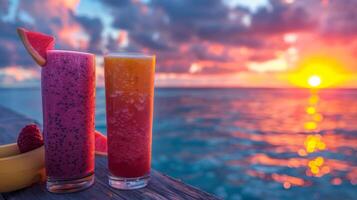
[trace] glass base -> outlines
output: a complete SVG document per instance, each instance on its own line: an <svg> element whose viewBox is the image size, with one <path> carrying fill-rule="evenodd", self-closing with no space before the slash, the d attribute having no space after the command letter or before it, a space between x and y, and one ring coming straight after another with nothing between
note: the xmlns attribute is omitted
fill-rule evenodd
<svg viewBox="0 0 357 200"><path fill-rule="evenodd" d="M109 185L114 188L124 190L128 190L139 189L144 187L147 186L148 183L150 178L150 174L148 174L141 177L133 178L128 178L118 177L111 175L109 175Z"/></svg>
<svg viewBox="0 0 357 200"><path fill-rule="evenodd" d="M77 179L68 180L60 179L52 179L48 177L47 180L46 187L49 192L56 193L68 193L80 191L85 189L91 186L94 182L94 175L92 172L91 174L83 178Z"/></svg>

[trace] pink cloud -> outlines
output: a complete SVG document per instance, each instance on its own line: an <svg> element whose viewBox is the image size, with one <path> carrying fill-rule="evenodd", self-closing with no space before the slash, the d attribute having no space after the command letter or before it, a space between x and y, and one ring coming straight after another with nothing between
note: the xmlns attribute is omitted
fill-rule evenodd
<svg viewBox="0 0 357 200"><path fill-rule="evenodd" d="M27 86L36 86L38 83L39 78L40 80L40 72L39 68L33 68L27 69L29 68L23 68L19 66L8 66L10 67L1 68L0 71L0 85L12 87L28 85ZM29 85L29 83L32 83L32 85Z"/></svg>

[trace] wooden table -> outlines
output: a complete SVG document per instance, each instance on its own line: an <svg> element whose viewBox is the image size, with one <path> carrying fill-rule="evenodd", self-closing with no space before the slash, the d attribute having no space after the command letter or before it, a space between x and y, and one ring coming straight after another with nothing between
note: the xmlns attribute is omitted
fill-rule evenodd
<svg viewBox="0 0 357 200"><path fill-rule="evenodd" d="M67 194L54 194L47 192L43 183L36 184L32 186L15 192L7 193L0 193L0 200L30 200L34 199L39 200L53 200L57 199L66 200L84 199L88 200L123 199L129 199L131 200L138 199L202 199L207 200L219 198L195 188L184 183L154 170L152 169L151 180L146 188L129 191L117 190L110 187L107 183L107 158L102 156L96 156L95 183L91 188L80 192ZM10 110L0 106L0 144L12 143L16 141L17 135L23 126L34 121Z"/></svg>

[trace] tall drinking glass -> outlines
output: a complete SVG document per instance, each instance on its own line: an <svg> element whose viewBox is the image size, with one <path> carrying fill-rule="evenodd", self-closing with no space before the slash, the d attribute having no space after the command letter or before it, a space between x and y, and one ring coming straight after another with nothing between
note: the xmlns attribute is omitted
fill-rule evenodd
<svg viewBox="0 0 357 200"><path fill-rule="evenodd" d="M94 121L95 99L95 56L91 54L71 51L51 50L47 54L47 63L42 69L42 85L43 117L46 167L47 177L47 189L51 192L57 193L72 192L84 189L92 185L94 181Z"/></svg>
<svg viewBox="0 0 357 200"><path fill-rule="evenodd" d="M155 56L136 54L110 54L104 57L105 65L106 110L107 116L108 152L109 182L110 186L119 189L135 189L145 187L149 180L150 175L152 130L154 86Z"/></svg>

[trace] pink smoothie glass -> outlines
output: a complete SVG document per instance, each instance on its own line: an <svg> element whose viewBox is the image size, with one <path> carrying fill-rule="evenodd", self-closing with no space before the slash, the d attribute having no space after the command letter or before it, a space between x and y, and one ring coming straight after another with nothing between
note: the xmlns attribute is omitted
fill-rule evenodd
<svg viewBox="0 0 357 200"><path fill-rule="evenodd" d="M92 54L72 51L54 50L47 51L47 63L42 69L42 91L44 138L45 142L45 154L47 178L47 190L51 192L58 193L72 192L82 190L91 186L94 182L94 159L95 143L94 128L95 94L95 56Z"/></svg>

